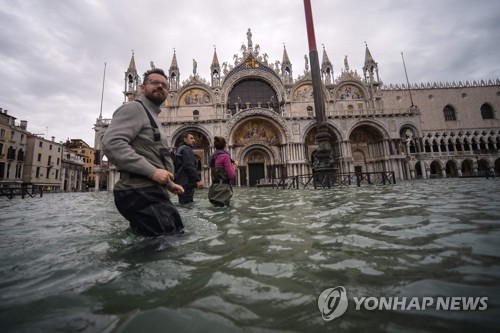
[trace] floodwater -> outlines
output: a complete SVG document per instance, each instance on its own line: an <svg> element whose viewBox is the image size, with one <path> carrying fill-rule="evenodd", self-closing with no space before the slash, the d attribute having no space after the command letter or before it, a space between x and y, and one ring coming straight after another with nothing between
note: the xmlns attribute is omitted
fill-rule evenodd
<svg viewBox="0 0 500 333"><path fill-rule="evenodd" d="M325 190L279 190L268 188L237 188L229 209L211 207L206 197L207 190L197 191L193 207L179 207L187 232L183 236L151 239L136 237L127 231L128 224L115 210L112 194L106 192L53 194L32 198L0 199L0 331L5 332L407 332L499 332L500 309L500 179L475 178L409 181L392 185L348 187ZM346 312L330 321L322 318L317 299L324 290L340 286L346 290L348 304ZM376 308L380 298L395 299L396 307ZM465 302L478 305L464 310ZM423 308L424 299L435 304ZM439 298L442 308L435 308ZM362 296L370 301L361 304Z"/></svg>

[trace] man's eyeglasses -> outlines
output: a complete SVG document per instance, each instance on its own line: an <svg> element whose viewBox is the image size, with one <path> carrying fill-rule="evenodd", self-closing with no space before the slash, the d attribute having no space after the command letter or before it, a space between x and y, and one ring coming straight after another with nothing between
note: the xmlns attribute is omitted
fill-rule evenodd
<svg viewBox="0 0 500 333"><path fill-rule="evenodd" d="M155 80L148 80L147 84L148 83L149 83L156 87L160 86L164 89L166 90L168 89L168 85L166 83Z"/></svg>

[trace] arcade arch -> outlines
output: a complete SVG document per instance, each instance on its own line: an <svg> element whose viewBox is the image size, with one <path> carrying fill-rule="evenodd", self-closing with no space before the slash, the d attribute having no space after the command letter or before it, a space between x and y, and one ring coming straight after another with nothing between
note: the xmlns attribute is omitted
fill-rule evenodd
<svg viewBox="0 0 500 333"><path fill-rule="evenodd" d="M275 177L280 177L286 174L282 159L281 159L284 140L285 136L281 127L269 118L261 116L244 119L235 125L230 136L231 147L239 163L239 179L241 185L245 185L254 186L259 183L260 179L269 179Z"/></svg>
<svg viewBox="0 0 500 333"><path fill-rule="evenodd" d="M178 148L182 141L181 135L186 132L190 133L194 136L195 140L193 147L193 152L198 163L198 169L200 173L207 168L209 158L211 153L210 148L210 139L209 134L199 128L195 127L185 127L180 129L179 129L173 134L172 139L173 147Z"/></svg>
<svg viewBox="0 0 500 333"><path fill-rule="evenodd" d="M317 129L317 125L312 125L306 132L304 139L304 154L307 161L309 161L311 166L313 165L317 153L318 145L316 141ZM340 135L335 129L328 126L328 131L330 135L330 144L332 151L332 155L335 161L339 160L341 156Z"/></svg>
<svg viewBox="0 0 500 333"><path fill-rule="evenodd" d="M388 169L384 162L384 156L387 156L387 149L382 130L378 128L373 124L369 124L367 123L354 127L349 136L350 148L352 159L352 171L361 172L370 172L385 171Z"/></svg>

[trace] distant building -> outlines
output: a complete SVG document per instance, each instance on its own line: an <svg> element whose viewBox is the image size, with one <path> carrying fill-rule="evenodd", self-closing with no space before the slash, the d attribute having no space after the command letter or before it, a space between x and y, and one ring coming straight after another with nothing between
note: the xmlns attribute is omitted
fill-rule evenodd
<svg viewBox="0 0 500 333"><path fill-rule="evenodd" d="M64 143L64 147L68 150L75 153L77 155L81 156L84 164L83 166L82 181L82 190L86 190L93 189L95 185L95 175L93 171L94 165L95 154L93 148L87 144L84 140L80 139L72 139L68 140Z"/></svg>
<svg viewBox="0 0 500 333"><path fill-rule="evenodd" d="M324 48L320 66L324 107L333 159L342 174L393 171L397 179L500 175L500 80L428 83L407 85L384 84L379 76L379 68L366 45L364 66L357 70L344 59L344 68L335 76L332 64ZM209 80L199 77L196 70L182 83L175 51L168 71L169 93L160 114L170 147L178 146L182 132L189 131L196 137L195 155L199 161L199 169L206 185L210 182L209 157L214 151L213 136L222 136L226 138L232 158L239 162L237 186L251 186L277 178L311 174L318 146L316 140L317 129L315 115L312 80L307 56L302 74L294 78L292 64L284 47L282 60L269 61L267 54L261 52L260 47L249 40L231 60L219 63L216 49L213 54ZM105 178L111 190L118 176L114 166L103 167L100 141L110 120L98 118L95 127L96 166L100 179ZM128 68L125 72L124 101L133 101L140 93L141 77L136 68L135 59L133 54Z"/></svg>
<svg viewBox="0 0 500 333"><path fill-rule="evenodd" d="M84 163L85 155L75 152L69 149L63 144L62 165L62 190L66 192L79 192L84 190L84 183L83 179L85 162Z"/></svg>
<svg viewBox="0 0 500 333"><path fill-rule="evenodd" d="M26 158L25 159L22 179L24 184L31 184L35 187L42 187L47 191L57 192L61 190L62 151L62 144L54 141L56 137L52 137L52 140L48 140L33 134L29 134L27 138Z"/></svg>
<svg viewBox="0 0 500 333"><path fill-rule="evenodd" d="M8 111L0 108L0 186L17 186L22 184L23 180L22 179L27 146L27 137L29 133L27 130L27 121L21 121L19 125L15 122L16 118L8 114Z"/></svg>

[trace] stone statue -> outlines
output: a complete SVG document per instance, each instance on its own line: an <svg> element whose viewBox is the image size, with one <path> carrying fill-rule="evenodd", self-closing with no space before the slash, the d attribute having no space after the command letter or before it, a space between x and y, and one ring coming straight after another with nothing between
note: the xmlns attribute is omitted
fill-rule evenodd
<svg viewBox="0 0 500 333"><path fill-rule="evenodd" d="M305 63L305 71L308 72L309 70L309 63L307 55L304 55Z"/></svg>
<svg viewBox="0 0 500 333"><path fill-rule="evenodd" d="M251 30L249 27L248 30L246 34L247 36L248 48L252 48L252 38L251 40L252 36Z"/></svg>
<svg viewBox="0 0 500 333"><path fill-rule="evenodd" d="M260 45L258 44L257 43L254 51L254 55L257 56L259 55L260 51Z"/></svg>
<svg viewBox="0 0 500 333"><path fill-rule="evenodd" d="M347 71L349 71L349 66L347 56L346 54L344 61L345 69Z"/></svg>
<svg viewBox="0 0 500 333"><path fill-rule="evenodd" d="M268 54L266 53L265 52L263 56L264 60L264 64L266 64L267 66L268 62Z"/></svg>
<svg viewBox="0 0 500 333"><path fill-rule="evenodd" d="M196 75L197 71L197 63L195 59L193 59L193 75Z"/></svg>

